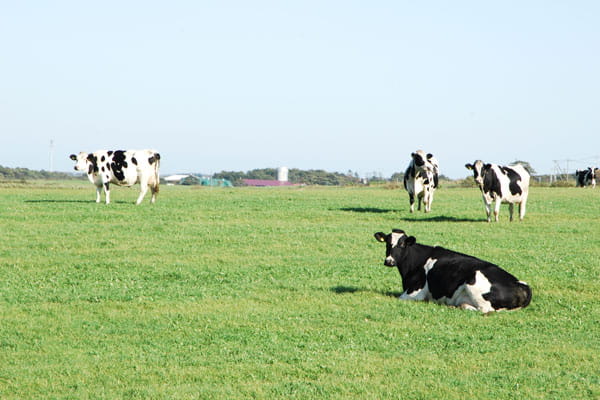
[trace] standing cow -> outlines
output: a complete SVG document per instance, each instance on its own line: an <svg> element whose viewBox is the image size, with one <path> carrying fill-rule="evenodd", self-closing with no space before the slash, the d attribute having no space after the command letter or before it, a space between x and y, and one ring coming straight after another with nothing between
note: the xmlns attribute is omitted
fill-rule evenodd
<svg viewBox="0 0 600 400"><path fill-rule="evenodd" d="M141 203L149 187L152 193L151 203L155 202L159 187L159 166L160 154L153 150L124 150L110 151L100 150L92 153L81 152L77 155L73 154L69 157L76 162L74 169L78 171L86 172L89 180L96 186L96 203L101 202L101 191L104 186L106 204L110 204L110 192L109 187L111 183L121 186L131 186L139 182L141 191L136 202L137 206Z"/></svg>
<svg viewBox="0 0 600 400"><path fill-rule="evenodd" d="M590 167L585 170L578 170L575 172L576 182L576 187L583 187L591 185L594 189L596 185L595 173L599 169Z"/></svg>
<svg viewBox="0 0 600 400"><path fill-rule="evenodd" d="M491 203L495 201L494 214L495 220L497 223L501 203L509 203L510 222L513 218L514 204L519 204L519 217L522 222L526 211L526 206L528 195L530 175L522 165L502 166L495 164L484 164L480 159L471 164L465 164L466 168L473 171L475 181L481 190L486 210L488 223L491 221Z"/></svg>
<svg viewBox="0 0 600 400"><path fill-rule="evenodd" d="M417 244L415 237L406 235L404 231L395 229L389 235L381 232L373 234L377 240L386 244L386 257L383 265L398 268L402 280L403 292L399 298L403 300L413 300L430 301L471 310L477 310L485 313L493 311L516 309L526 307L531 301L532 293L529 286L495 264L443 248Z"/></svg>
<svg viewBox="0 0 600 400"><path fill-rule="evenodd" d="M426 154L423 150L418 150L411 154L411 160L405 172L404 179L404 187L409 194L410 210L412 214L414 210L415 195L418 200L418 210L421 210L421 203L423 200L424 206L424 210L426 213L430 212L434 192L438 185L439 163L432 154Z"/></svg>

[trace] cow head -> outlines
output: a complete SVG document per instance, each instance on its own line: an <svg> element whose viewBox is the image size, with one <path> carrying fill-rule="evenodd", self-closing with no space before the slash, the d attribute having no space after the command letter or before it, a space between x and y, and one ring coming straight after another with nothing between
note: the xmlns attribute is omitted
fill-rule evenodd
<svg viewBox="0 0 600 400"><path fill-rule="evenodd" d="M70 159L76 161L74 168L77 171L85 172L89 174L93 173L94 171L98 171L96 155L95 157L93 153L80 152L78 155L72 154L70 155Z"/></svg>
<svg viewBox="0 0 600 400"><path fill-rule="evenodd" d="M418 150L410 154L412 158L415 166L417 170L424 170L430 172L437 172L438 164L436 160L431 153L426 153L422 150Z"/></svg>
<svg viewBox="0 0 600 400"><path fill-rule="evenodd" d="M477 160L472 164L465 164L466 168L473 171L474 179L477 184L481 187L483 186L483 181L484 177L483 176L486 168L486 164L485 166L482 160Z"/></svg>
<svg viewBox="0 0 600 400"><path fill-rule="evenodd" d="M381 232L374 233L374 237L380 242L386 243L386 257L384 263L385 266L392 267L398 266L404 257L407 248L415 244L416 240L414 236L407 236L403 230L397 229L393 229L391 234L385 234Z"/></svg>

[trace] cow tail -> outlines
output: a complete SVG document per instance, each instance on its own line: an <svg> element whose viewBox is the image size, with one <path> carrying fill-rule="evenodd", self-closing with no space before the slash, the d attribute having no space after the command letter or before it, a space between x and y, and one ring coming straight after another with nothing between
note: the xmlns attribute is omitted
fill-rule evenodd
<svg viewBox="0 0 600 400"><path fill-rule="evenodd" d="M159 174L160 158L160 154L156 151L153 155L154 161L154 175L155 181L154 188L154 192L157 193L159 192L160 179Z"/></svg>

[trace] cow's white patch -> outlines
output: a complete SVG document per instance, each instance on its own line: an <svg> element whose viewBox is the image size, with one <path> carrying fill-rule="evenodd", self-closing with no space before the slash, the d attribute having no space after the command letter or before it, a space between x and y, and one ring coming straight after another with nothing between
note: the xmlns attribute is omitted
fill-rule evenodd
<svg viewBox="0 0 600 400"><path fill-rule="evenodd" d="M394 232L391 235L391 244L392 248L397 247L399 239L406 235L404 233Z"/></svg>
<svg viewBox="0 0 600 400"><path fill-rule="evenodd" d="M429 258L425 264L424 266L425 274L427 275L428 273L434 266L437 261L437 259L435 259Z"/></svg>
<svg viewBox="0 0 600 400"><path fill-rule="evenodd" d="M439 304L444 304L470 310L477 310L485 313L495 311L490 302L484 299L483 295L489 293L491 289L491 284L481 271L477 271L475 275L475 283L472 285L464 284L458 287L457 289L450 298L444 297L433 300Z"/></svg>
<svg viewBox="0 0 600 400"><path fill-rule="evenodd" d="M400 301L401 300L426 301L431 300L431 295L428 287L428 283L426 282L424 287L413 291L409 293L406 292L406 291L402 293L399 297Z"/></svg>
<svg viewBox="0 0 600 400"><path fill-rule="evenodd" d="M486 312L495 311L490 302L484 299L482 295L489 293L491 290L492 285L489 280L485 277L481 271L477 271L475 275L475 283L472 285L466 285L466 291L470 296L472 301L471 305L475 307L480 311L486 313Z"/></svg>

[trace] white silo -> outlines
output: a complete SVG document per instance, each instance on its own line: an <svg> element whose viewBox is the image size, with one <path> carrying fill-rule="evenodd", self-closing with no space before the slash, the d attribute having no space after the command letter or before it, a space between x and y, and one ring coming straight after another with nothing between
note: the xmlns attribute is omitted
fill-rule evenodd
<svg viewBox="0 0 600 400"><path fill-rule="evenodd" d="M277 171L277 180L281 182L287 182L288 180L288 173L289 171L287 167L279 167Z"/></svg>

